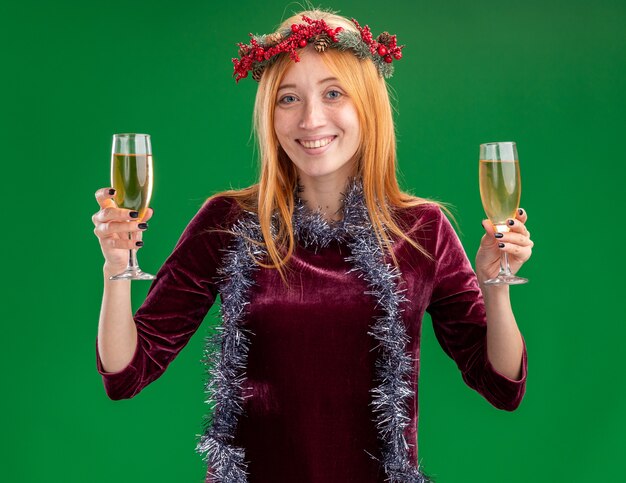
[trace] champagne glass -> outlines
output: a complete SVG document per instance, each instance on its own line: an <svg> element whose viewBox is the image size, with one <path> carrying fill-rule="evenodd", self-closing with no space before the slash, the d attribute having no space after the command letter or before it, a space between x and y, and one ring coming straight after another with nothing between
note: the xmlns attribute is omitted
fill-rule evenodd
<svg viewBox="0 0 626 483"><path fill-rule="evenodd" d="M515 142L495 142L480 145L479 166L479 179L481 199L486 214L496 231L502 233L510 231L506 220L514 218L519 205L521 194L521 185L519 161ZM528 279L517 277L511 273L506 252L501 254L500 271L497 277L485 281L485 285L494 285L507 284L511 285L527 283Z"/></svg>
<svg viewBox="0 0 626 483"><path fill-rule="evenodd" d="M137 221L141 221L145 215L151 198L153 185L153 168L150 136L146 134L126 133L113 135L111 167L111 184L116 191L114 199L118 207L138 211ZM130 249L129 260L126 270L119 274L110 277L110 280L153 280L156 276L142 271L137 263L136 249ZM128 237L132 240L132 233L128 233Z"/></svg>

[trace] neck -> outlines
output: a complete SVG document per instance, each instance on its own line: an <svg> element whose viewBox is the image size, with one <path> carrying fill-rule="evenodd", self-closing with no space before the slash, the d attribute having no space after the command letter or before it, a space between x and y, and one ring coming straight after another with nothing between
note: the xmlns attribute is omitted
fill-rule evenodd
<svg viewBox="0 0 626 483"><path fill-rule="evenodd" d="M345 193L348 184L349 178L343 179L315 180L315 182L299 177L298 180L301 190L299 194L308 209L314 212L319 210L323 218L328 221L340 221L342 218L343 200L342 193Z"/></svg>
<svg viewBox="0 0 626 483"><path fill-rule="evenodd" d="M368 234L373 232L364 198L362 180L358 177L351 177L346 180L346 187L341 193L341 207L339 219L332 222L322 216L321 209L311 210L301 196L303 187L300 183L294 191L295 204L292 222L295 237L306 247L311 246L318 247L327 247L331 241L342 242L354 236L363 238L363 232Z"/></svg>

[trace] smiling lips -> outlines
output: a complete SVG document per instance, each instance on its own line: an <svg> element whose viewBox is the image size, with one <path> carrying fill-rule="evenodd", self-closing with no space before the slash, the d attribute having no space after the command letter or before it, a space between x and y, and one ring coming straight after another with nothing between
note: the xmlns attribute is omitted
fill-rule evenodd
<svg viewBox="0 0 626 483"><path fill-rule="evenodd" d="M326 146L332 142L336 136L330 136L328 137L322 138L314 140L298 140L299 143L306 148L309 149L321 148Z"/></svg>

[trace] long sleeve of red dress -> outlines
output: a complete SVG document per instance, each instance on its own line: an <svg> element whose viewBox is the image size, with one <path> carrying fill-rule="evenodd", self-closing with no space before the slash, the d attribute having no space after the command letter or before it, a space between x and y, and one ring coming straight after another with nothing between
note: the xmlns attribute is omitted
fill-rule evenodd
<svg viewBox="0 0 626 483"><path fill-rule="evenodd" d="M524 395L527 366L527 354L523 338L522 376L519 381L513 380L495 370L487 357L486 334L486 317L484 303L475 274L456 234L447 219L442 214L439 219L436 236L438 241L435 256L437 263L434 285L430 303L427 309L431 316L435 333L442 348L457 364L467 385L476 390L482 395L495 407L511 411L518 407Z"/></svg>
<svg viewBox="0 0 626 483"><path fill-rule="evenodd" d="M379 462L379 442L371 405L377 354L376 342L369 333L373 318L383 313L369 294L366 282L351 271L352 266L344 259L351 254L346 244L335 241L323 248L311 249L298 244L290 262L293 272L287 289L274 269L256 270L244 324L251 334L246 375L245 417L239 419L235 443L245 449L250 482L293 482L330 483L351 481L381 483L387 478ZM431 262L402 239L393 245L402 273L401 289L408 300L402 314L410 340L405 347L414 360L410 422L405 434L411 460L417 463L417 442L419 353L422 317L427 310L431 315L436 336L444 351L456 362L466 383L499 409L514 410L521 402L526 385L527 358L524 344L521 379L517 382L497 372L487 359L485 307L476 277L455 231L437 206L424 205L406 210L402 217L409 235L434 256ZM216 273L232 235L208 231L219 226L228 228L241 212L234 201L219 197L205 204L184 232L171 256L159 271L145 301L135 315L138 333L138 349L127 367L117 373L104 372L96 346L97 369L102 376L107 394L113 399L130 398L161 375L197 329L217 296Z"/></svg>
<svg viewBox="0 0 626 483"><path fill-rule="evenodd" d="M207 231L216 227L228 216L231 206L224 198L218 198L210 201L201 209L184 231L172 253L158 272L144 302L134 316L138 337L138 344L132 359L125 369L112 373L105 373L96 344L97 368L102 376L107 395L114 400L131 398L160 376L193 335L216 299L217 289L214 278L220 261L220 248L226 244L226 234Z"/></svg>

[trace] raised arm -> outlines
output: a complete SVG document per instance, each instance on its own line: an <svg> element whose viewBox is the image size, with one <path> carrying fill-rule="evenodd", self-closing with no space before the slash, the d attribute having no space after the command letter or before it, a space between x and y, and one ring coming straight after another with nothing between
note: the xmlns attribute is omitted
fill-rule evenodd
<svg viewBox="0 0 626 483"><path fill-rule="evenodd" d="M109 277L121 272L126 268L129 249L140 249L143 244L141 240L143 231L147 229L147 222L153 214L152 208L147 210L145 219L139 220L139 212L117 207L113 199L116 190L109 188L101 188L95 194L100 210L93 215L94 233L98 238L105 261L103 269L104 287L98 330L99 350L102 356L102 364L108 372L115 372L128 365L135 351L137 335L131 308L131 290L129 281L110 281ZM126 234L132 233L131 240Z"/></svg>
<svg viewBox="0 0 626 483"><path fill-rule="evenodd" d="M123 287L105 284L103 307L96 344L96 361L98 371L102 376L107 395L112 399L131 398L162 374L196 331L217 297L217 288L214 280L220 261L220 249L227 242L225 234L209 231L226 223L231 206L230 202L223 198L215 198L205 204L184 231L172 253L158 272L141 307L129 321L127 317L130 306L130 289L127 293ZM132 339L132 328L135 328L136 339L130 358L107 361L106 367L104 361L104 339L113 347L115 342L124 339L126 344ZM131 335L127 336L123 330L128 330Z"/></svg>
<svg viewBox="0 0 626 483"><path fill-rule="evenodd" d="M525 391L527 368L527 355L524 341L519 331L520 351L516 356L519 370L515 378L497 370L489 356L487 316L484 299L475 274L457 235L447 218L439 209L429 234L435 238L433 253L436 259L435 279L431 302L427 310L431 315L436 336L443 349L457 364L466 383L481 394L495 407L511 411L517 408L521 402Z"/></svg>
<svg viewBox="0 0 626 483"><path fill-rule="evenodd" d="M516 218L508 221L509 233L496 233L491 223L487 220L483 220L483 226L486 232L482 239L476 258L476 271L478 280L485 302L488 330L487 334L489 359L497 370L513 379L520 379L522 370L521 359L523 348L523 341L512 310L508 285L485 285L483 281L496 277L500 269L500 259L503 252L507 253L512 273L516 273L522 265L530 258L534 244L526 227L527 215L524 209L519 209L516 214Z"/></svg>

